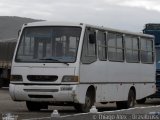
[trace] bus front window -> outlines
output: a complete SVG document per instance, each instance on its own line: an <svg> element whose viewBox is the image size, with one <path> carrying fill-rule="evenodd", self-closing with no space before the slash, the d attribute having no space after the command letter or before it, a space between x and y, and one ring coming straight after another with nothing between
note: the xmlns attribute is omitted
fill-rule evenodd
<svg viewBox="0 0 160 120"><path fill-rule="evenodd" d="M80 36L81 32L81 28L79 27L67 27L57 26L55 27L28 27L24 29L19 43L15 61L18 62L46 62L44 63L50 62L54 63L65 62L75 62L76 60L77 53Z"/></svg>

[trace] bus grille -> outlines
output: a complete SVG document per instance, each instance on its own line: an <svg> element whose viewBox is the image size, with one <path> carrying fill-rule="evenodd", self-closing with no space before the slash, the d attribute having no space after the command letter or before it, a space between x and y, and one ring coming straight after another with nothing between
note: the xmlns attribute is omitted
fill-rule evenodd
<svg viewBox="0 0 160 120"><path fill-rule="evenodd" d="M40 82L53 82L57 80L58 78L58 76L42 75L28 75L27 78L29 81Z"/></svg>

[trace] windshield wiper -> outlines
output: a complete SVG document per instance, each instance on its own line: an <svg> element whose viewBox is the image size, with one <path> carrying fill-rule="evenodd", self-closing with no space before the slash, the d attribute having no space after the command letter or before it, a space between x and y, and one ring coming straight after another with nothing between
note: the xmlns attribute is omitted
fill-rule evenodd
<svg viewBox="0 0 160 120"><path fill-rule="evenodd" d="M56 59L50 58L43 58L38 60L45 60L50 61L54 61L68 65L70 65L68 63L64 62L61 61Z"/></svg>

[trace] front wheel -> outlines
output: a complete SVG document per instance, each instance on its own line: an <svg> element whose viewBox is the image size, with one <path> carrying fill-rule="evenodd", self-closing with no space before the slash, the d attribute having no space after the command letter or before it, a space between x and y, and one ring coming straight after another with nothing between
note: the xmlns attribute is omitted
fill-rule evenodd
<svg viewBox="0 0 160 120"><path fill-rule="evenodd" d="M131 108L135 106L135 101L136 95L135 97L135 92L131 89L129 92L128 96L128 100L126 101L120 101L116 102L117 108L120 109L124 109Z"/></svg>
<svg viewBox="0 0 160 120"><path fill-rule="evenodd" d="M79 103L74 104L74 108L79 112L85 112L85 113L90 111L91 108L94 104L95 100L95 96L93 91L87 91L85 99L85 103L83 104L77 104Z"/></svg>
<svg viewBox="0 0 160 120"><path fill-rule="evenodd" d="M87 95L85 99L85 104L82 104L81 106L82 112L89 112L89 111L94 104L94 99L93 101L92 96Z"/></svg>

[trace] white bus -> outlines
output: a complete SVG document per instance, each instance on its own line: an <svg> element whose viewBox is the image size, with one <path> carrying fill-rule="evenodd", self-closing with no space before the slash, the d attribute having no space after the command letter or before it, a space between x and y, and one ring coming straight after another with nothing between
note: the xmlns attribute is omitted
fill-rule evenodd
<svg viewBox="0 0 160 120"><path fill-rule="evenodd" d="M10 87L9 88L11 97L15 101L26 101L27 108L31 111L35 111L46 108L47 109L49 104L68 105L72 105L79 111L84 112L88 112L92 105L99 103L116 102L118 108L127 108L134 107L136 99L140 101L144 98L154 93L155 93L155 71L154 48L154 37L139 33L135 33L96 26L85 24L45 22L36 22L23 25L17 44L12 62L11 79Z"/></svg>

